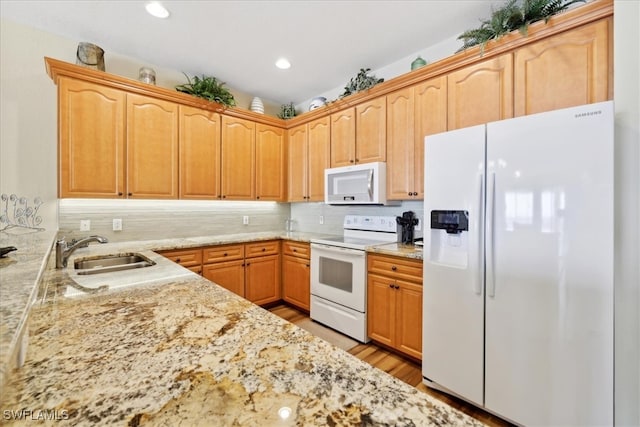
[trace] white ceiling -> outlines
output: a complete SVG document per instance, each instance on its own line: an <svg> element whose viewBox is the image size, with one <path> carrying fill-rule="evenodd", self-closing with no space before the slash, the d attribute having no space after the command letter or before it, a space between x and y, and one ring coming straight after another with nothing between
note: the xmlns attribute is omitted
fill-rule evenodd
<svg viewBox="0 0 640 427"><path fill-rule="evenodd" d="M194 75L213 75L235 88L278 103L301 102L319 94L345 85L362 68L378 69L479 25L480 20L490 16L492 5L500 2L485 0L309 1L305 0L273 1L246 0L242 1L162 1L172 15L164 20L152 17L145 10L145 1L28 1L0 0L0 9L2 17L72 39L94 43L109 51L139 59L144 62ZM287 57L293 65L289 70L278 70L273 63L281 56Z"/></svg>

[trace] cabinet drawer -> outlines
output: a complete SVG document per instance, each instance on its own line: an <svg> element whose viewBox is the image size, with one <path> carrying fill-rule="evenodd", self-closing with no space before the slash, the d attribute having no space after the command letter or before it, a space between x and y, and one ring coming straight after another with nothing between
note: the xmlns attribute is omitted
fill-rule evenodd
<svg viewBox="0 0 640 427"><path fill-rule="evenodd" d="M232 245L224 245L208 247L203 249L203 263L210 263L236 260L244 258L244 245L240 244L236 244Z"/></svg>
<svg viewBox="0 0 640 427"><path fill-rule="evenodd" d="M274 241L268 241L251 243L245 245L245 257L249 258L268 255L272 255L279 254L280 240L276 240Z"/></svg>
<svg viewBox="0 0 640 427"><path fill-rule="evenodd" d="M198 249L169 250L167 251L158 251L157 253L185 267L200 267L202 263L202 251L199 247Z"/></svg>
<svg viewBox="0 0 640 427"><path fill-rule="evenodd" d="M283 241L283 254L302 258L309 259L310 257L310 246L308 243L304 243L291 241Z"/></svg>
<svg viewBox="0 0 640 427"><path fill-rule="evenodd" d="M422 273L423 263L419 260L413 260L399 257L368 254L368 273L375 273L384 275L388 277L399 278L415 282L422 283Z"/></svg>

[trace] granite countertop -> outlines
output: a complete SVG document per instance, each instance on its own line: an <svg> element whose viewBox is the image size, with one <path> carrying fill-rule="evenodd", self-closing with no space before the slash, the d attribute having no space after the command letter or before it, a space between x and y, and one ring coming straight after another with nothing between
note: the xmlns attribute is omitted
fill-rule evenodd
<svg viewBox="0 0 640 427"><path fill-rule="evenodd" d="M367 248L367 251L377 253L408 258L419 260L423 260L423 248L412 244L392 243L385 244L377 245Z"/></svg>
<svg viewBox="0 0 640 427"><path fill-rule="evenodd" d="M194 274L163 283L113 290L78 298L59 298L55 301L33 307L30 318L29 350L24 366L13 373L3 390L1 407L7 423L23 424L25 419L55 418L51 425L256 425L481 425L477 421L415 389L265 310ZM278 415L290 413L288 418Z"/></svg>

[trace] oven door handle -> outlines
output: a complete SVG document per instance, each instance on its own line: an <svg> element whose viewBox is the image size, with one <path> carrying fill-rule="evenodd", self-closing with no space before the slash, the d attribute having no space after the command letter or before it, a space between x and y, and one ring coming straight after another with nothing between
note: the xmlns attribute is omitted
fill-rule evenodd
<svg viewBox="0 0 640 427"><path fill-rule="evenodd" d="M366 251L360 250L333 246L315 243L312 243L311 246L312 250L314 248L321 251L334 253L339 254L350 254L356 256L360 256L364 257Z"/></svg>

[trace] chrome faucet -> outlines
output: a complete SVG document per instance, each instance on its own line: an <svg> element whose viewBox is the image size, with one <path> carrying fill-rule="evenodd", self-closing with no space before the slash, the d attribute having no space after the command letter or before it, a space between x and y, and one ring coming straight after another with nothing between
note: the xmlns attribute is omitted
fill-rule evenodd
<svg viewBox="0 0 640 427"><path fill-rule="evenodd" d="M56 268L59 269L67 267L68 257L77 249L81 247L86 247L91 242L108 243L108 239L101 236L94 235L79 240L75 240L70 244L66 241L64 237L56 241Z"/></svg>

